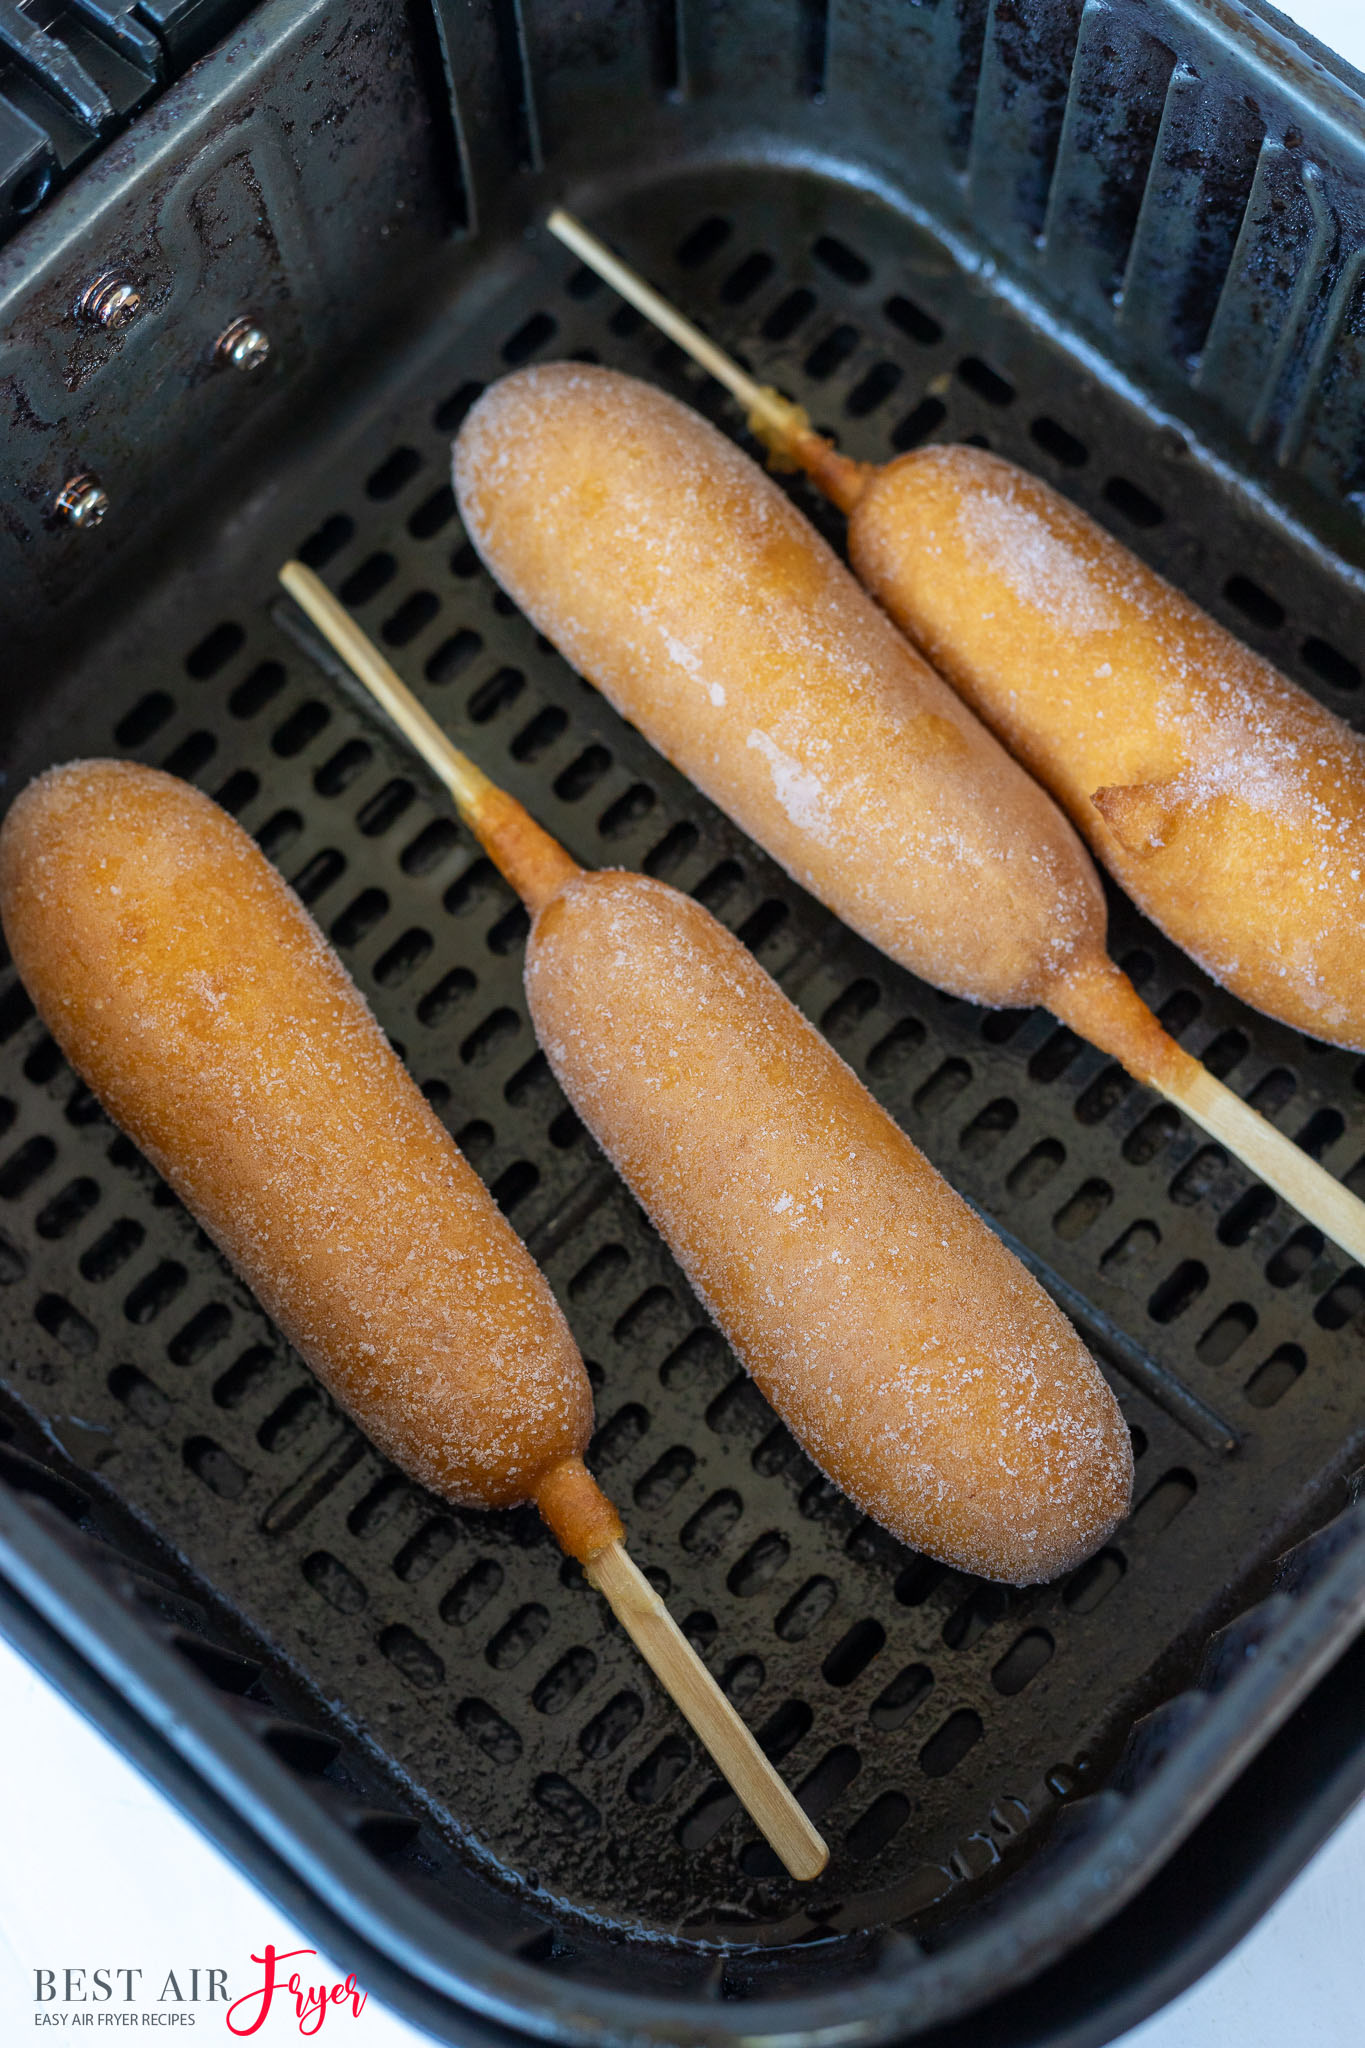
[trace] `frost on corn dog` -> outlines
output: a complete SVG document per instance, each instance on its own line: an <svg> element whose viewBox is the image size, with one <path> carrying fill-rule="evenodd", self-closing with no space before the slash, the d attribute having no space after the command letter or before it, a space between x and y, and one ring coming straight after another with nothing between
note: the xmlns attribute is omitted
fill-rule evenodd
<svg viewBox="0 0 1365 2048"><path fill-rule="evenodd" d="M532 912L525 976L533 1023L564 1090L648 1211L737 1353L780 1414L833 1480L904 1541L987 1576L1024 1582L1052 1576L1085 1557L1126 1512L1131 1481L1131 1444L1114 1398L1069 1324L1009 1251L950 1189L740 943L697 903L653 878L616 870L588 874L451 744L317 578L291 563L281 578L446 784L466 820Z"/></svg>
<svg viewBox="0 0 1365 2048"><path fill-rule="evenodd" d="M582 1562L794 1876L813 1878L826 1861L825 1845L624 1549L621 1521L581 1460L592 1426L592 1394L583 1361L544 1278L406 1073L346 972L302 906L239 826L198 791L161 772L128 763L91 761L49 771L20 795L0 831L0 911L14 960L54 1038L113 1116L145 1151L317 1374L378 1445L423 1485L461 1505L494 1509L533 1499L563 1546Z"/></svg>
<svg viewBox="0 0 1365 2048"><path fill-rule="evenodd" d="M807 887L892 957L944 989L990 1005L1043 1005L1187 1113L1356 1258L1365 1259L1365 1205L1174 1042L1107 955L1101 885L1084 845L1055 803L906 641L769 476L706 422L668 396L615 372L563 363L518 373L493 386L472 410L455 445L456 490L470 538L519 604L624 714ZM784 445L856 519L859 493L900 470L866 471L803 427ZM767 393L780 419L795 410Z"/></svg>

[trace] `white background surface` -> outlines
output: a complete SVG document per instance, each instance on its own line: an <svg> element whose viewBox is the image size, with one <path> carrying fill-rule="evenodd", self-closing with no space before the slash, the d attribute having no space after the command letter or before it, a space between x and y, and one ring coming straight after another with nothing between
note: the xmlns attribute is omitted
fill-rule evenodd
<svg viewBox="0 0 1365 2048"><path fill-rule="evenodd" d="M1280 11L1359 68L1365 71L1365 7L1360 0L1293 0L1293 4L1281 4Z"/></svg>
<svg viewBox="0 0 1365 2048"><path fill-rule="evenodd" d="M269 1903L7 1647L0 1643L0 1729L4 1736L0 1784L0 2042L72 2039L72 2029L34 2026L34 1968L140 1964L143 1986L161 1987L171 1967L187 1991L186 1968L227 1967L232 1990L246 1990L260 1978L248 1958L270 1940L281 1951L309 1946ZM1365 1981L1360 1901L1365 1897L1365 1809L1358 1809L1246 1941L1190 1993L1126 2037L1122 2048L1282 2048L1293 2040L1319 2048L1361 2048ZM1365 0L1300 0L1283 11L1365 70ZM423 2037L370 1999L357 2020L343 2010L329 2011L319 2036L337 2048L413 2048ZM217 2009L199 2006L199 2026L142 2030L80 2029L74 2039L228 2040ZM300 2040L293 2013L278 2006L254 2042ZM344 1958L301 1958L306 1982L339 1981L349 1968Z"/></svg>

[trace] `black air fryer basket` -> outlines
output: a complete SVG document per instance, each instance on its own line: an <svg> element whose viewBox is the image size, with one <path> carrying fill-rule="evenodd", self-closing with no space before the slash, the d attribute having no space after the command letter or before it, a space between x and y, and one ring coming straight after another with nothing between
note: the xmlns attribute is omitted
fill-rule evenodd
<svg viewBox="0 0 1365 2048"><path fill-rule="evenodd" d="M339 1414L130 1143L67 1069L8 967L0 981L0 1624L364 1982L448 2041L1099 2043L1171 1994L1246 1927L1361 1787L1365 1525L1351 1476L1365 1462L1364 1275L1190 1125L1044 1014L985 1012L914 982L817 907L614 715L488 581L456 521L448 444L478 390L512 365L570 355L650 377L744 437L729 403L545 234L545 209L562 200L858 457L965 437L1039 471L1347 718L1358 715L1365 465L1365 82L1250 0L445 0L269 0L72 176L28 221L0 250L8 427L0 555L11 676L1 704L9 791L53 759L120 751L189 776L241 819L329 931L421 1085L549 1274L592 1366L600 1427L591 1454L656 1585L830 1839L829 1871L807 1888L789 1882L535 1513L458 1513L404 1480ZM744 1376L558 1091L530 1031L519 981L525 914L402 746L367 714L277 597L276 566L295 553L321 571L453 735L587 863L637 866L688 889L740 934L952 1181L1006 1233L1070 1312L1117 1387L1138 1450L1135 1512L1102 1552L1057 1586L1012 1591L904 1551L820 1478ZM1329 1168L1365 1191L1365 1067L1241 1007L1114 896L1111 947L1173 1034ZM108 276L137 291L137 318L102 327L85 293ZM79 479L108 500L98 527L55 509ZM254 325L270 357L248 372L218 343ZM839 545L838 522L796 481L792 492Z"/></svg>

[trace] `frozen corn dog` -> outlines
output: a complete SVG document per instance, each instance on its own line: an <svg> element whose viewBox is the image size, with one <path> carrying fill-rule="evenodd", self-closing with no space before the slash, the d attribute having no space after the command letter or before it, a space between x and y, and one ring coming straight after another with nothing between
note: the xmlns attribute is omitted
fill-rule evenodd
<svg viewBox="0 0 1365 2048"><path fill-rule="evenodd" d="M580 1458L592 1428L591 1388L572 1336L544 1279L401 1065L333 950L247 834L207 797L165 773L130 763L91 760L48 771L19 796L0 831L0 911L14 962L52 1035L118 1124L132 1136L229 1259L297 1350L376 1443L425 1485L462 1504L494 1509L534 1497L553 1472Z"/></svg>
<svg viewBox="0 0 1365 2048"><path fill-rule="evenodd" d="M1138 905L1212 976L1252 1005L1313 1036L1362 1051L1365 1042L1365 739L1231 635L1049 486L998 456L961 445L916 450L866 476L849 518L849 550L859 577L1013 752L1049 788Z"/></svg>
<svg viewBox="0 0 1365 2048"><path fill-rule="evenodd" d="M1051 1578L1087 1557L1126 1513L1132 1474L1129 1437L1112 1394L1070 1324L1017 1260L944 1181L736 938L690 898L643 875L607 870L571 879L537 914L528 945L525 982L536 1031L564 1090L654 1221L747 1370L815 1462L861 1508L913 1547L985 1577L1019 1583Z"/></svg>
<svg viewBox="0 0 1365 2048"><path fill-rule="evenodd" d="M652 1218L746 1368L821 1468L871 1515L907 1543L977 1574L1020 1583L1054 1577L1093 1551L1127 1510L1132 1473L1130 1438L1112 1394L1069 1323L1013 1255L945 1183L736 938L691 899L657 880L624 871L587 872L450 744L316 577L290 563L281 578L446 782L466 820L532 911L525 981L535 1031L567 1095Z"/></svg>
<svg viewBox="0 0 1365 2048"><path fill-rule="evenodd" d="M455 484L466 531L494 575L564 654L689 777L764 844L792 875L882 949L952 993L1005 1007L1045 1002L1055 981L1104 962L1104 908L1098 879L1072 827L881 613L779 488L745 455L689 409L644 383L605 369L555 363L502 378L472 408L455 446Z"/></svg>
<svg viewBox="0 0 1365 2048"><path fill-rule="evenodd" d="M22 792L0 830L0 913L17 968L54 1038L109 1111L152 1160L315 1372L379 1446L416 1479L458 1504L496 1509L531 1499L613 1608L793 1874L813 1878L826 1861L825 1845L624 1549L621 1519L581 1462L593 1422L590 1383L572 1336L543 1277L404 1070L343 967L302 906L240 827L202 794L165 773L128 763L88 760L47 772Z"/></svg>
<svg viewBox="0 0 1365 2048"><path fill-rule="evenodd" d="M560 363L517 373L490 387L467 416L454 450L455 489L470 540L517 603L607 698L809 890L893 958L946 991L994 1006L1044 1006L1188 1113L1356 1258L1365 1257L1365 1206L1170 1038L1105 951L1105 906L1093 862L1059 807L916 652L769 476L706 422L669 396L613 371ZM783 444L843 505L855 504L865 473L805 427ZM1023 639L1023 623L993 642L1003 653Z"/></svg>
<svg viewBox="0 0 1365 2048"><path fill-rule="evenodd" d="M851 460L812 428L804 410L749 375L572 215L555 208L546 223L554 234L734 394L777 462L805 472L848 517L849 558L862 582L1059 801L1139 905L1210 973L1252 1005L1328 1042L1365 1050L1365 950L1357 938L1365 901L1365 739L1224 630L1055 491L1004 459L967 446L927 447L880 466Z"/></svg>

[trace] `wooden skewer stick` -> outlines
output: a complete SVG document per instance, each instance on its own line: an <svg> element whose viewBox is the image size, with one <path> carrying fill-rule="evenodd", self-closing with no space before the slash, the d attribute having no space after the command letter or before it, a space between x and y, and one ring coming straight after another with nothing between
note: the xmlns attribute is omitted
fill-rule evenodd
<svg viewBox="0 0 1365 2048"><path fill-rule="evenodd" d="M591 1583L605 1597L637 1649L694 1730L764 1836L795 1878L814 1879L829 1860L825 1843L696 1653L621 1541L598 1550L584 1567Z"/></svg>
<svg viewBox="0 0 1365 2048"><path fill-rule="evenodd" d="M801 1881L815 1879L828 1862L826 1844L619 1540L615 1539L584 1558L586 1572L790 1874ZM578 868L569 855L447 738L340 603L312 571L293 560L279 571L280 582L448 789L460 814L533 912Z"/></svg>
<svg viewBox="0 0 1365 2048"><path fill-rule="evenodd" d="M809 417L803 408L783 396L775 387L761 385L617 256L566 209L556 208L548 215L547 227L621 296L722 384L743 406L751 426L775 452L785 452L801 434L811 434Z"/></svg>
<svg viewBox="0 0 1365 2048"><path fill-rule="evenodd" d="M1165 1035L1156 1062L1131 1056L1140 1036L1145 1052L1153 1049L1154 1019L1125 1045L1123 1033L1111 1037L1098 1010L1091 1014L1078 988L1071 1003L1058 1003L1057 1013L1078 1032L1111 1052L1140 1079L1171 1101L1357 1261L1365 1264L1365 1205L1328 1172ZM774 453L805 469L840 509L851 510L868 472L867 466L844 456L813 429L803 409L753 378L564 209L555 209L547 218L550 231L730 391L746 410L750 427Z"/></svg>
<svg viewBox="0 0 1365 2048"><path fill-rule="evenodd" d="M495 786L476 764L455 747L347 611L310 568L293 559L280 568L279 581L448 790L462 817L473 817Z"/></svg>
<svg viewBox="0 0 1365 2048"><path fill-rule="evenodd" d="M1195 1060L1180 1081L1160 1084L1162 1093L1328 1237L1359 1263L1365 1264L1365 1205L1328 1171Z"/></svg>
<svg viewBox="0 0 1365 2048"><path fill-rule="evenodd" d="M639 276L566 209L556 207L547 218L547 227L621 296L735 396L745 410L748 425L768 450L772 467L782 469L803 468L831 500L847 514L863 488L868 468L841 454L832 442L815 430L805 409L772 386L761 384Z"/></svg>
<svg viewBox="0 0 1365 2048"><path fill-rule="evenodd" d="M1117 1059L1134 1077L1169 1100L1356 1260L1365 1263L1365 1204L1290 1139L1245 1102L1165 1032L1125 976L1108 964L1099 971L1081 972L1057 981L1046 997L1047 1007L1073 1030Z"/></svg>

